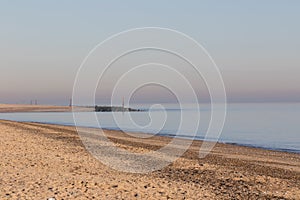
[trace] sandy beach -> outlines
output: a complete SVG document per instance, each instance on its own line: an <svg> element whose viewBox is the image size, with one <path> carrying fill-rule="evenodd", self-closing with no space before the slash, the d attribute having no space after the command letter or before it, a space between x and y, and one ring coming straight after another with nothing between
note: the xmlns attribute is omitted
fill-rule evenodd
<svg viewBox="0 0 300 200"><path fill-rule="evenodd" d="M204 159L198 158L198 152L201 141L195 141L188 151L174 163L161 170L146 174L134 174L115 171L101 163L86 151L74 127L41 124L35 123L24 123L0 120L0 199L46 199L50 198L61 199L300 199L300 154L281 152L224 144L217 144L212 152ZM119 131L105 131L105 133L114 143L127 150L140 152L153 150L166 144L171 139L164 137L156 137L146 140L130 137Z"/></svg>

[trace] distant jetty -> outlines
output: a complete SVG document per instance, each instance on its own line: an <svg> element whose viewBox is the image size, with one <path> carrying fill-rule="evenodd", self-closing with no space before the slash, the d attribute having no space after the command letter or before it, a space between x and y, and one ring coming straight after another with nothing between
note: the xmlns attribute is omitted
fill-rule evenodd
<svg viewBox="0 0 300 200"><path fill-rule="evenodd" d="M138 109L128 108L120 106L95 106L95 112L141 112L145 110Z"/></svg>

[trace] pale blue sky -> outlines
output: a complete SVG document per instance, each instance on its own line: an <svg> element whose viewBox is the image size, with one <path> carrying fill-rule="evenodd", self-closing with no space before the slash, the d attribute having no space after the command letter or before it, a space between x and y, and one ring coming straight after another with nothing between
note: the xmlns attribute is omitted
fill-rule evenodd
<svg viewBox="0 0 300 200"><path fill-rule="evenodd" d="M106 1L0 1L0 69L0 102L13 103L27 103L32 99L37 99L42 103L67 104L68 100L71 95L75 74L83 59L94 46L113 34L132 28L148 26L164 27L174 29L187 34L195 39L207 49L220 68L223 75L229 101L300 101L300 1L230 1ZM160 94L151 95L155 100L164 99Z"/></svg>

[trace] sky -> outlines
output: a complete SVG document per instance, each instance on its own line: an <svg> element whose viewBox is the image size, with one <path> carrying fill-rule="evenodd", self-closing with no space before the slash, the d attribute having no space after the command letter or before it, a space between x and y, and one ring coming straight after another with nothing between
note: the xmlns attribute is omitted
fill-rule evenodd
<svg viewBox="0 0 300 200"><path fill-rule="evenodd" d="M0 103L29 103L31 99L36 99L42 104L50 104L67 105L72 94L76 73L87 54L98 44L112 35L128 29L140 27L162 27L177 30L188 35L204 46L218 66L223 77L227 96L229 102L300 102L300 96L300 2L296 0L286 1L282 0L248 1L163 1L74 1L69 0L61 1L17 1L0 1ZM147 87L134 95L137 102L173 102L169 92L163 92L161 88ZM109 94L98 92L96 98L99 103L106 102L109 98ZM206 92L202 93L199 85L200 96L207 100Z"/></svg>

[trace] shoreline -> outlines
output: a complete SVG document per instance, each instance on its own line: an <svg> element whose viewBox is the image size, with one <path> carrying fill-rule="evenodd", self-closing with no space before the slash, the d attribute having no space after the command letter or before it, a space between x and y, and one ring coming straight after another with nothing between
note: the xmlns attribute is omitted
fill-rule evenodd
<svg viewBox="0 0 300 200"><path fill-rule="evenodd" d="M83 112L95 112L93 107L87 106L71 106L73 107L68 106L46 105L39 105L17 104L1 104L0 102L0 114L3 113L18 113L16 114L23 113L40 113L38 112L52 113L63 112L61 113ZM248 147L257 148L268 150L283 152L293 153L300 154L300 149L279 148L256 145L257 144L252 144L233 141L220 140L218 139L217 143L229 144ZM178 138L186 139L191 140L196 140L203 141L204 139L200 137L192 138L193 137L183 136L181 137L179 134ZM170 132L166 132L161 134L156 134L160 136L175 138L174 137L174 135L169 133ZM41 122L42 123L50 124L55 125L59 125L76 126L73 124L53 123ZM113 130L120 131L120 129L116 128L104 128L104 130ZM138 133L142 132L141 131L137 131L131 130L127 132ZM152 133L143 132L143 133L152 135ZM26 121L29 122L34 122L38 123L40 122L32 121ZM92 127L86 126L88 128L94 128L96 127Z"/></svg>
<svg viewBox="0 0 300 200"><path fill-rule="evenodd" d="M271 151L279 152L283 152L295 154L299 154L300 156L300 150L288 149L276 148L264 147L256 145L239 143L237 142L217 141L217 143L231 145L239 146L244 147L254 148ZM75 125L72 125L60 123L48 123L44 122L28 121L18 121L1 119L0 120L6 121L17 122L26 122L40 124L42 125L43 124L53 125L71 127L75 127ZM204 140L200 138L193 138L193 139L190 137L180 137L180 136L176 138L178 138L186 140L190 140L203 142ZM161 134L156 134L156 136L166 137L170 138L174 138L174 135L172 135L168 133L163 133ZM107 131L122 131L122 130L115 128L102 128L102 130ZM134 133L139 133L149 135L154 135L151 133L144 132L138 131L129 131L127 132ZM88 128L95 129L99 129L99 128L88 126L81 126L81 128ZM45 112L56 112L54 111L42 111ZM27 113L31 113L29 112L24 112Z"/></svg>
<svg viewBox="0 0 300 200"><path fill-rule="evenodd" d="M243 147L256 148L264 150L266 150L278 152L283 152L296 154L300 154L300 150L288 149L276 148L264 147L256 145L239 143L237 142L217 141L217 143L231 145L239 146ZM71 127L75 127L75 125L72 125L60 123L48 123L44 122L28 121L16 121L12 120L0 119L1 120L5 121L18 122L25 122L41 124L55 125L62 126ZM204 140L200 138L195 138L193 139L189 137L180 137L180 136L176 138L178 138L186 140L192 140L199 141L203 142ZM174 138L174 136L168 133L164 134L164 133L160 134L156 134L156 136L166 137L170 138ZM107 131L122 131L122 130L115 128L102 128L102 130ZM127 132L134 133L140 133L150 135L154 135L151 133L144 132L138 131L129 131ZM81 126L81 128L86 128L99 129L99 128L88 126ZM45 112L56 112L54 111L42 111ZM27 113L31 113L29 112L24 112Z"/></svg>
<svg viewBox="0 0 300 200"><path fill-rule="evenodd" d="M0 151L1 155L0 170L2 186L0 193L0 199L7 199L33 198L46 199L52 197L59 199L63 198L86 199L93 196L111 199L120 198L140 199L147 198L159 199L163 198L178 199L198 199L259 198L266 199L270 198L279 199L295 199L300 198L300 192L298 187L300 183L300 155L298 154L227 144L217 143L212 152L206 157L202 159L198 158L198 151L202 141L194 141L190 148L182 157L163 169L147 174L134 174L118 172L109 168L94 158L85 150L74 127L70 126L53 125L27 122L17 122L5 120L0 120ZM105 134L119 147L132 151L143 152L154 150L166 144L171 139L163 136L155 136L144 140L128 136L120 131L104 130Z"/></svg>

